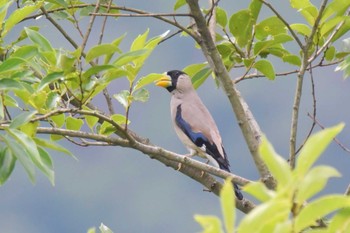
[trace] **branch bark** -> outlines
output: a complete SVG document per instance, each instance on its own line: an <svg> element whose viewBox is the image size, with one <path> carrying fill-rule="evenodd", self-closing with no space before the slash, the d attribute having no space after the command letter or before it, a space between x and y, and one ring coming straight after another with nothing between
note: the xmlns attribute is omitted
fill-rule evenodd
<svg viewBox="0 0 350 233"><path fill-rule="evenodd" d="M197 0L186 0L190 8L191 13L196 23L200 35L199 44L215 75L219 79L226 94L229 100L249 149L262 180L269 188L273 189L276 185L275 181L268 169L259 156L258 149L260 141L260 135L257 136L255 132L261 131L254 128L258 125L252 124L253 121L256 122L252 114L249 117L241 101L240 95L232 81L229 74L224 65L219 53L216 48L216 46L212 38L204 17L201 11Z"/></svg>

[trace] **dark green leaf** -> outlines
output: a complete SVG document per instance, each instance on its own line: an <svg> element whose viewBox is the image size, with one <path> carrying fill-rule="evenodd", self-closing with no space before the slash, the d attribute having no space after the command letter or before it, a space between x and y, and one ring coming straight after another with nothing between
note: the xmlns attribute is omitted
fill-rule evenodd
<svg viewBox="0 0 350 233"><path fill-rule="evenodd" d="M34 138L35 141L38 146L39 144L39 146L54 150L61 152L62 152L75 158L73 154L70 151L58 144L53 141L45 139L39 138Z"/></svg>
<svg viewBox="0 0 350 233"><path fill-rule="evenodd" d="M16 161L16 157L12 155L11 151L7 148L1 148L0 153L0 186L4 184L7 180L11 174L15 166Z"/></svg>
<svg viewBox="0 0 350 233"><path fill-rule="evenodd" d="M206 67L196 73L192 78L192 83L195 89L197 89L208 77L211 73L211 69L208 67Z"/></svg>
<svg viewBox="0 0 350 233"><path fill-rule="evenodd" d="M244 10L239 11L231 16L229 23L229 27L231 34L235 37L237 42L240 47L245 47L250 41L252 37L253 23L253 18L251 14L251 10L246 9Z"/></svg>
<svg viewBox="0 0 350 233"><path fill-rule="evenodd" d="M270 61L266 60L260 60L254 63L253 68L255 68L267 77L268 79L273 80L275 79L275 72L273 66Z"/></svg>
<svg viewBox="0 0 350 233"><path fill-rule="evenodd" d="M12 79L6 78L2 79L0 79L0 90L10 90L19 89L17 90L23 89L23 86L18 82Z"/></svg>
<svg viewBox="0 0 350 233"><path fill-rule="evenodd" d="M83 73L83 75L84 79L85 79L104 71L108 71L114 69L116 70L117 69L116 66L112 65L96 65L91 67Z"/></svg>
<svg viewBox="0 0 350 233"><path fill-rule="evenodd" d="M24 112L19 115L13 119L9 127L13 129L18 128L23 125L29 122L37 112L38 111L32 111L30 112Z"/></svg>
<svg viewBox="0 0 350 233"><path fill-rule="evenodd" d="M22 46L15 50L15 52L10 56L13 58L23 59L28 61L29 60L33 57L37 55L38 55L38 48L36 46L32 45L24 45L26 46ZM24 62L26 61L21 61L20 64Z"/></svg>

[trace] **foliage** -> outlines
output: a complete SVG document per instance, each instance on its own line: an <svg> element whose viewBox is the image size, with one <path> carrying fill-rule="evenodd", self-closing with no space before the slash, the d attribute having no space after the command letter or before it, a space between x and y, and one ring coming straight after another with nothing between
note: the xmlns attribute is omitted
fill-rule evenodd
<svg viewBox="0 0 350 233"><path fill-rule="evenodd" d="M267 165L278 182L277 190L270 190L266 188L262 182L253 182L244 187L244 190L249 193L262 203L244 217L238 225L234 229L234 194L232 184L230 180L226 181L220 196L223 213L225 232L222 228L221 221L216 216L204 216L196 215L195 218L203 228L203 233L239 232L237 233L264 232L320 232L324 233L339 232L349 232L350 226L350 197L348 196L334 194L324 195L318 195L324 189L329 178L340 176L339 172L335 169L329 166L323 165L318 165L314 166L317 160L327 147L332 140L342 129L344 125L340 124L336 126L317 133L309 138L298 157L296 168L292 171L286 161L275 152L271 144L264 138L259 150L264 161ZM333 214L327 222L328 226L319 227L319 221L323 221L329 214Z"/></svg>

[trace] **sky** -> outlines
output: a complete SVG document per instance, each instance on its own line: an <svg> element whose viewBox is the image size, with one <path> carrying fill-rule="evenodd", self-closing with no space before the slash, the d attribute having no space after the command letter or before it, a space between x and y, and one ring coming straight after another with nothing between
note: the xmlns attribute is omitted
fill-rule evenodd
<svg viewBox="0 0 350 233"><path fill-rule="evenodd" d="M115 232L200 232L200 227L193 218L194 214L211 214L221 216L218 198L214 195L204 191L202 186L189 178L136 151L117 147L96 147L82 148L63 141L59 143L70 149L78 160L60 153L52 152L56 181L54 186L41 174L37 171L37 182L33 185L27 177L23 168L18 164L9 180L0 189L0 232L13 233L39 233L86 232L90 227L99 226L101 221ZM291 114L296 82L296 75L278 77L273 81L262 78L243 81L237 85L264 133L274 146L276 151L287 159L288 155ZM216 88L213 80L210 78L198 89L198 93L212 114L218 126L234 173L251 180L260 179L228 102L221 88ZM149 102L133 104L130 114L131 123L130 128L141 135L150 139L152 143L181 154L188 152L178 139L171 125L169 108L170 96L166 90L149 85L150 97ZM347 101L350 97L350 80L344 80L341 72L334 72L334 66L315 70L314 74L317 103L317 118L326 128L345 121L346 126L339 136L339 140L350 147L349 125L350 113ZM194 48L194 43L189 37L177 36L172 39L160 44L146 62L141 74L160 73L174 69L182 69L190 64L203 62L204 58L200 50ZM149 27L151 36L159 35L168 30L175 33L175 28L153 19L143 18L121 18L117 20L110 19L104 41L109 42L127 32L126 38L121 45L123 51L127 51L133 38L142 33ZM336 143L332 143L318 163L333 166L342 173L343 177L330 180L324 193L343 193L348 185L350 154L341 149ZM312 102L310 76L306 75L301 107L298 145L302 142L313 122L306 115L312 111ZM156 12L172 12L172 4L176 1L151 0L147 1L123 0L117 4ZM41 26L41 32L47 36L55 47L73 50L70 45L42 18L34 22ZM231 14L245 6L239 1L227 1L223 0L219 3ZM292 22L302 20L284 4L278 4L278 9L288 13L285 17ZM125 82L116 80L108 89L114 94L125 88ZM296 69L276 61L276 71ZM230 73L234 79L243 74L243 70L235 69ZM122 106L114 101L116 110L123 114ZM33 22L26 22L19 25L18 31ZM263 18L270 14L266 9L261 16ZM92 46L95 42L92 38L88 43L88 47ZM94 103L100 105L102 99L97 99ZM270 1L275 5L280 1Z"/></svg>

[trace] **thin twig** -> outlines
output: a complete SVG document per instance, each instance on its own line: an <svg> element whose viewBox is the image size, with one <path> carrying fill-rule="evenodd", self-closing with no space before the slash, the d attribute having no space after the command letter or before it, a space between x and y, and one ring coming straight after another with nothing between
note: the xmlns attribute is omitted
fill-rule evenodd
<svg viewBox="0 0 350 233"><path fill-rule="evenodd" d="M190 14L172 13L145 13L131 14L111 13L90 13L90 15L99 16L104 16L121 17L191 17L191 15Z"/></svg>
<svg viewBox="0 0 350 233"><path fill-rule="evenodd" d="M83 41L81 45L81 51L83 52L86 46L88 38L89 38L92 28L93 25L96 17L97 16L93 15L90 18L90 19L86 32L84 36ZM100 0L97 0L97 2L94 9L94 13L98 12L98 11L100 7Z"/></svg>

